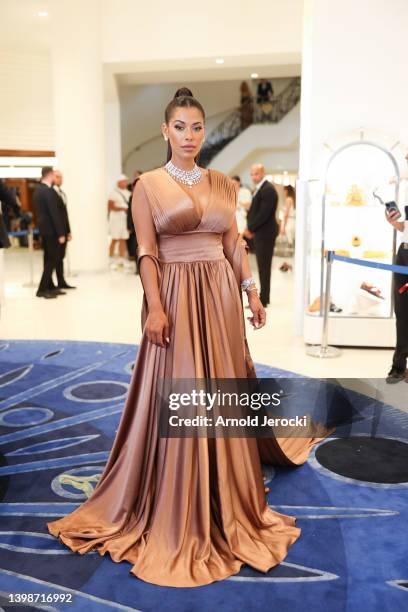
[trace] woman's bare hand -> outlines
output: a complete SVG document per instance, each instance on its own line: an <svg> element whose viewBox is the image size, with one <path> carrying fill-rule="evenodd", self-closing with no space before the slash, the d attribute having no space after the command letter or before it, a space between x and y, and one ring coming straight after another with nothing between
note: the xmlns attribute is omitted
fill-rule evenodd
<svg viewBox="0 0 408 612"><path fill-rule="evenodd" d="M145 328L145 332L149 341L154 344L163 348L167 346L170 342L169 335L169 325L167 317L163 310L156 310L149 313L146 320Z"/></svg>
<svg viewBox="0 0 408 612"><path fill-rule="evenodd" d="M266 312L256 291L249 291L247 295L248 295L248 303L253 316L247 318L255 329L259 329L265 325L266 321Z"/></svg>

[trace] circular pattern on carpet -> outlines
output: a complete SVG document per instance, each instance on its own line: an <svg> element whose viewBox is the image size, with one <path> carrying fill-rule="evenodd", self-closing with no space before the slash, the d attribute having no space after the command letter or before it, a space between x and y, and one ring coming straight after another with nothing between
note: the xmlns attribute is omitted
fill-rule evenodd
<svg viewBox="0 0 408 612"><path fill-rule="evenodd" d="M54 416L54 412L48 408L34 407L24 407L22 408L17 408L6 411L0 415L0 425L8 427L23 427L37 425L47 422Z"/></svg>
<svg viewBox="0 0 408 612"><path fill-rule="evenodd" d="M330 440L322 444L316 449L315 456L318 462L325 468L341 476L354 479L360 481L385 484L399 484L408 482L408 443L390 438L372 438L364 436L357 436L349 438Z"/></svg>
<svg viewBox="0 0 408 612"><path fill-rule="evenodd" d="M121 399L125 397L129 386L127 383L110 380L100 380L98 381L93 381L76 384L69 387L64 390L64 396L72 401L93 403L94 402L101 402Z"/></svg>

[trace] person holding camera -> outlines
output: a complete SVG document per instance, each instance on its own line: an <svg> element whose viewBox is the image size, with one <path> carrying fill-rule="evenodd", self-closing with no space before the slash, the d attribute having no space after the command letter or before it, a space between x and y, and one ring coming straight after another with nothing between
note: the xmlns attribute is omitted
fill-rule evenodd
<svg viewBox="0 0 408 612"><path fill-rule="evenodd" d="M397 340L391 368L386 379L386 383L395 384L402 380L408 381L408 377L406 372L408 353L408 275L397 273L394 273L394 298L396 321L396 326ZM398 251L396 259L396 265L407 266L408 271L408 206L405 206L406 221L400 221L401 214L398 209L392 207L386 210L386 219L394 228L403 233L403 239Z"/></svg>

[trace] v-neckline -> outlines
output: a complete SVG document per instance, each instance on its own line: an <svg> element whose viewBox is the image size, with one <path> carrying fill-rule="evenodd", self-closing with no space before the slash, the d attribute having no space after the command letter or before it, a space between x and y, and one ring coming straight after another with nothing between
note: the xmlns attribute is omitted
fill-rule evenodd
<svg viewBox="0 0 408 612"><path fill-rule="evenodd" d="M199 227L203 221L205 215L210 207L212 202L213 190L213 179L211 173L211 169L207 169L208 173L209 181L210 185L210 189L207 206L201 211L198 208L196 200L183 188L179 182L170 175L164 167L162 167L163 172L167 175L170 181L175 184L182 193L189 198L197 215L200 220L196 227Z"/></svg>

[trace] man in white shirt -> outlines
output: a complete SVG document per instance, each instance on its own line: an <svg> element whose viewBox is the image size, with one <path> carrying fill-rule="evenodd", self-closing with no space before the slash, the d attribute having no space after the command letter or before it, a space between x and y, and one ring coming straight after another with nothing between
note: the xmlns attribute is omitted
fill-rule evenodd
<svg viewBox="0 0 408 612"><path fill-rule="evenodd" d="M394 297L396 321L397 341L391 369L386 379L387 383L392 384L404 380L408 383L408 378L406 369L408 356L408 275L394 273ZM396 265L408 266L408 206L405 206L405 221L400 221L400 214L398 210L390 213L386 212L386 219L394 228L403 233L403 238L397 254Z"/></svg>
<svg viewBox="0 0 408 612"><path fill-rule="evenodd" d="M116 245L119 244L119 263L124 266L126 254L126 241L129 237L129 232L127 226L127 220L129 204L131 193L128 188L129 180L126 175L122 174L118 177L115 189L110 194L108 203L109 217L109 229L111 240L109 251L109 255L111 260L111 268L117 268L114 260Z"/></svg>
<svg viewBox="0 0 408 612"><path fill-rule="evenodd" d="M270 284L273 252L276 238L278 234L278 226L276 218L276 212L278 200L278 195L274 186L266 179L265 170L262 164L256 164L251 167L251 178L256 187L248 214L247 219L247 229L244 233L244 237L254 240L255 251L260 281L260 298L264 308L269 304L270 296Z"/></svg>

